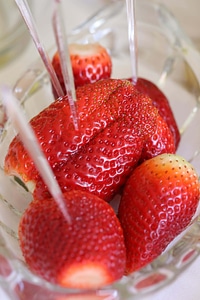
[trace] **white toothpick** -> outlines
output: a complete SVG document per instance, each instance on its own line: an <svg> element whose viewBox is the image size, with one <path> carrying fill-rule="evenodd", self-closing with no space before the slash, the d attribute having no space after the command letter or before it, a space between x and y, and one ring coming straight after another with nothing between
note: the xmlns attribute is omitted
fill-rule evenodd
<svg viewBox="0 0 200 300"><path fill-rule="evenodd" d="M62 15L61 6L61 2L58 0L54 0L55 7L53 13L52 22L57 46L60 59L61 70L62 72L65 87L68 97L68 99L70 107L74 125L76 130L78 130L78 119L75 102L76 100L76 93L74 83L74 79L73 74L70 57L68 45L67 36L65 31L65 27Z"/></svg>
<svg viewBox="0 0 200 300"><path fill-rule="evenodd" d="M135 0L126 0L127 17L128 25L128 33L129 43L130 57L131 61L132 77L133 83L135 83L137 82L138 72L138 59L137 54L138 56L137 49L137 44L136 25Z"/></svg>
<svg viewBox="0 0 200 300"><path fill-rule="evenodd" d="M52 196L57 203L66 220L70 223L70 217L68 213L67 208L65 204L62 192L55 178L52 170L47 160L42 151L34 132L32 128L29 124L16 99L12 93L12 90L5 86L4 85L1 89L3 104L6 110L7 115L11 120L15 129L17 130L22 141L25 147L34 161L35 165L48 188Z"/></svg>
<svg viewBox="0 0 200 300"><path fill-rule="evenodd" d="M15 0L15 1L28 28L33 41L34 41L36 47L47 70L53 85L56 91L58 96L64 96L64 93L61 86L53 67L48 55L40 39L33 16L31 12L28 4L26 0Z"/></svg>

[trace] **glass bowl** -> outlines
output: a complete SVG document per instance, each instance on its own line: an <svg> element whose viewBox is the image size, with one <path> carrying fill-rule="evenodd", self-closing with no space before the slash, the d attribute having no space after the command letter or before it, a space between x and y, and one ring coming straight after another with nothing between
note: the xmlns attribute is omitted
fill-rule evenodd
<svg viewBox="0 0 200 300"><path fill-rule="evenodd" d="M1 121L0 166L0 227L1 231L0 248L0 284L5 297L9 299L42 299L103 300L119 300L138 299L142 296L165 286L171 282L193 262L200 252L200 221L198 217L198 209L191 226L187 229L171 243L161 256L147 266L127 277L124 277L119 281L110 286L97 290L85 291L65 289L51 284L31 273L24 263L18 243L17 229L20 218L24 210L32 198L14 179L6 177L3 170L4 158L11 140L16 133L8 121L4 121L4 113L1 109ZM197 130L200 118L199 104L200 86L199 88L200 74L198 67L200 63L200 56L190 40L185 35L171 13L163 6L153 1L143 0L136 1L137 21L138 55L138 71L139 77L144 77L154 82L164 91L170 102L181 133L181 141L177 152L183 156L193 164L200 173L200 136ZM131 75L127 28L125 1L114 1L99 11L88 20L72 31L69 35L69 40L82 42L99 41L106 47L112 56L113 62L113 78L129 78ZM14 87L13 92L23 107L29 119L53 101L51 83L40 59L31 66L24 75L19 79ZM54 46L49 52L51 57L55 50Z"/></svg>
<svg viewBox="0 0 200 300"><path fill-rule="evenodd" d="M11 0L3 1L5 0L0 0L0 68L5 66L9 62L16 58L25 49L28 44L30 40L30 36L18 9L15 1ZM29 5L33 8L33 3L29 0L28 1Z"/></svg>

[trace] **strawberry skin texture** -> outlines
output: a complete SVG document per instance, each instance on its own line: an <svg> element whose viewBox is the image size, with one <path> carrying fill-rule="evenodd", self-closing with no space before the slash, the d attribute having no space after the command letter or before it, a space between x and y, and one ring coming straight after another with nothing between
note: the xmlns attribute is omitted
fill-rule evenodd
<svg viewBox="0 0 200 300"><path fill-rule="evenodd" d="M157 119L157 123L155 131L152 135L148 138L143 146L142 153L140 158L140 162L144 161L144 160L152 158L163 153L170 153L174 154L176 150L175 148L174 139L172 133L164 119L158 113Z"/></svg>
<svg viewBox="0 0 200 300"><path fill-rule="evenodd" d="M20 246L26 262L30 269L37 274L50 282L71 288L84 288L82 289L97 288L109 284L119 279L123 276L125 266L126 254L122 229L113 209L104 201L94 195L78 191L72 191L63 195L71 220L70 224L66 221L62 213L53 199L48 199L41 201L34 199L27 208L22 217L19 226L19 234Z"/></svg>
<svg viewBox="0 0 200 300"><path fill-rule="evenodd" d="M137 82L135 85L140 92L149 96L152 100L153 104L158 110L160 114L166 122L168 125L173 135L174 139L175 148L177 149L180 141L180 133L172 110L169 102L167 98L161 90L152 82L146 79L142 78L138 78ZM131 78L130 81L132 81Z"/></svg>
<svg viewBox="0 0 200 300"><path fill-rule="evenodd" d="M111 58L106 49L101 45L97 43L92 44L71 44L69 47L70 56L71 60L74 77L76 87L88 83L93 83L99 80L104 79L110 78L112 70L112 63Z"/></svg>
<svg viewBox="0 0 200 300"><path fill-rule="evenodd" d="M58 180L63 192L72 188L82 188L93 192L105 200L109 201L114 193L120 186L128 175L139 158L145 140L154 132L156 125L156 120L158 112L148 97L141 95L133 85L127 81L115 80L110 80L100 81L94 84L86 85L77 89L78 93L82 95L77 102L78 111L80 120L79 125L80 130L77 132L73 127L69 108L64 100L58 100L32 120L31 124L37 136L41 146ZM11 174L18 174L25 182L30 181L37 183L37 197L45 198L44 194L48 194L43 183L40 183L40 178L38 173L18 137L16 137L10 146L5 162L5 170ZM98 90L98 100L94 95L91 102L91 90L96 89L92 86L102 86ZM110 84L112 87L108 97L104 90ZM99 95L99 90L103 93L105 94Z"/></svg>
<svg viewBox="0 0 200 300"><path fill-rule="evenodd" d="M174 154L161 154L161 155L145 161L133 171L125 186L119 208L118 214L124 233L127 253L126 274L129 274L134 271L143 267L152 261L163 252L169 243L189 225L199 202L199 187L198 176L193 167L183 158Z"/></svg>
<svg viewBox="0 0 200 300"><path fill-rule="evenodd" d="M120 94L123 93L127 96L120 114L122 118L111 124L98 134L85 145L82 148L79 152L73 155L72 159L64 163L57 164L54 169L54 173L59 184L63 192L73 189L81 189L92 193L109 202L124 183L132 170L136 165L140 158L144 143L147 137L151 136L155 129L157 114L157 110L153 107L149 98L145 97L141 98L141 94L136 91L134 98L130 86L126 86L127 92L125 92L125 87L119 89L115 92L117 99L120 98ZM49 197L47 189L42 181L38 180L36 185L35 196L39 199Z"/></svg>
<svg viewBox="0 0 200 300"><path fill-rule="evenodd" d="M92 83L102 79L107 79L111 77L112 69L112 63L111 58L107 51L103 46L98 43L93 43L89 44L69 44L69 50L72 69L74 78L75 88L76 88L85 84ZM60 63L60 59L57 51L52 58L52 64L62 88L66 95L66 90L64 84ZM53 88L55 98L58 98L55 92Z"/></svg>
<svg viewBox="0 0 200 300"><path fill-rule="evenodd" d="M53 169L54 165L60 162L68 160L70 155L76 152L95 135L109 124L118 118L119 110L119 105L123 99L122 95L118 100L116 97L112 98L113 92L123 85L127 85L128 82L117 80L107 80L81 87L77 91L77 112L79 120L79 131L76 131L74 127L70 109L67 98L67 96L54 102L31 120L30 123L47 158ZM37 180L38 174L31 159L25 150L23 144L20 140L18 134L11 143L5 161L5 170L8 174L10 173L21 174L24 181L33 180Z"/></svg>
<svg viewBox="0 0 200 300"><path fill-rule="evenodd" d="M86 145L82 149L81 151L65 164L62 164L54 169L54 173L59 184L63 192L73 189L78 189L92 193L109 202L123 184L137 163L141 156L144 142L140 135L140 132L134 131L133 133L131 122L116 122L107 127L105 130L100 133ZM34 193L37 198L42 200L44 198L49 197L47 188L42 180L38 180L36 186Z"/></svg>

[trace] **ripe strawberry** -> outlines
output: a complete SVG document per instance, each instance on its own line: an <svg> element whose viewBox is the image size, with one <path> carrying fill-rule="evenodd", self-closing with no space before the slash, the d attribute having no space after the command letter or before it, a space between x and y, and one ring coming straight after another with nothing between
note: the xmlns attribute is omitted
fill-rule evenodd
<svg viewBox="0 0 200 300"><path fill-rule="evenodd" d="M120 80L107 80L81 87L77 91L77 112L79 119L79 131L75 130L71 116L70 108L66 97L65 97L54 102L40 113L32 119L30 123L48 160L53 168L59 162L66 162L69 158L70 155L75 153L94 136L117 118L119 113L119 104L123 97L123 96L117 100L115 96L112 100L112 94L120 87L127 84L127 82ZM18 135L17 135L11 143L5 162L5 171L8 173L13 173L20 174L25 182L37 179L38 173L35 169L32 160L27 153Z"/></svg>
<svg viewBox="0 0 200 300"><path fill-rule="evenodd" d="M113 209L106 202L91 194L78 191L72 191L64 194L71 221L70 225L66 220L53 199L48 199L40 201L34 199L27 208L22 217L19 226L19 236L20 246L26 262L32 271L50 282L71 288L81 288L85 289L96 288L109 284L121 278L124 272L126 256L122 229Z"/></svg>
<svg viewBox="0 0 200 300"><path fill-rule="evenodd" d="M142 78L138 78L136 85L137 89L144 94L148 95L152 100L153 104L158 110L160 114L166 122L168 125L173 135L174 139L175 148L177 149L180 141L180 133L173 113L169 102L167 98L161 90L152 82L146 79Z"/></svg>
<svg viewBox="0 0 200 300"><path fill-rule="evenodd" d="M157 116L157 112L151 104L150 99L145 97L140 98L141 95L136 92L133 96L134 87L127 86L128 91L125 94L125 87L117 89L117 99L122 92L127 96L125 100L128 111L121 111L122 118L107 126L104 130L99 133L78 151L71 159L66 162L57 163L54 169L54 173L59 184L63 192L73 189L81 189L95 194L106 201L110 201L114 195L124 183L132 170L140 158L144 142L155 130L155 123ZM47 189L42 181L38 179L35 192L36 197L42 199L49 196Z"/></svg>
<svg viewBox="0 0 200 300"><path fill-rule="evenodd" d="M110 78L112 70L112 63L111 58L107 51L103 46L98 43L92 43L88 44L69 44L69 50L72 67L74 78L75 87L81 86L85 84L92 83L102 79L106 79ZM66 91L61 70L60 61L58 52L56 52L53 57L52 62L54 68L62 87L64 92L66 93ZM56 99L57 96L53 88L53 90Z"/></svg>
<svg viewBox="0 0 200 300"><path fill-rule="evenodd" d="M132 84L127 81L115 80L109 79L81 87L77 89L77 94L80 98L77 102L77 107L79 118L79 132L75 131L72 122L69 107L66 100L58 100L32 120L31 124L36 134L44 152L59 182L63 192L72 188L81 188L91 191L109 201L113 194L121 185L139 158L141 153L142 147L145 141L155 130L157 114L157 110L152 104L150 99L138 92ZM18 137L16 137L10 146L5 162L5 169L7 173L14 174L18 174L24 181L33 183L32 192L37 182L37 198L41 197L44 198L45 188L36 169L31 159L27 154L23 146Z"/></svg>
<svg viewBox="0 0 200 300"><path fill-rule="evenodd" d="M155 131L146 141L143 147L142 153L140 158L140 162L141 162L147 159L154 157L163 153L175 153L175 149L174 140L172 133L164 119L158 113L157 120L157 125Z"/></svg>
<svg viewBox="0 0 200 300"><path fill-rule="evenodd" d="M146 265L162 253L170 242L189 225L198 205L199 199L199 187L198 176L193 167L183 158L174 154L162 154L144 162L133 171L125 186L119 208L119 218L124 232L127 255L126 273L128 274Z"/></svg>
<svg viewBox="0 0 200 300"><path fill-rule="evenodd" d="M132 129L133 125L129 120L124 121L115 122L108 126L86 145L70 160L65 164L62 163L54 168L54 173L59 184L63 192L73 189L77 189L90 192L109 202L126 180L128 176L137 163L140 158L144 142L140 132L136 128L134 132ZM47 188L41 180L38 179L34 193L36 198L41 199L49 197Z"/></svg>

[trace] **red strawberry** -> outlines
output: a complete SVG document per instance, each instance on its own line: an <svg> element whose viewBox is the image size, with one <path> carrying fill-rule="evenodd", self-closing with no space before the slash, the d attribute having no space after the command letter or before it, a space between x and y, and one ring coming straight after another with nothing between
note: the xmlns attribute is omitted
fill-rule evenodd
<svg viewBox="0 0 200 300"><path fill-rule="evenodd" d="M110 78L112 70L112 63L111 58L106 49L101 45L97 43L92 43L88 44L69 44L69 50L73 73L74 77L75 87L81 86L85 84L92 83L102 79L106 79ZM64 92L66 93L66 91L61 70L60 61L58 52L56 52L53 57L52 62L54 68L62 87ZM58 98L55 92L53 88L55 98Z"/></svg>
<svg viewBox="0 0 200 300"><path fill-rule="evenodd" d="M128 82L120 80L107 80L81 87L77 91L77 112L79 119L79 131L76 131L74 127L70 108L66 97L53 102L52 104L31 120L30 124L33 128L38 138L40 144L52 167L59 162L66 162L69 158L70 155L75 153L94 136L117 118L119 113L119 105L121 105L122 96L118 99L112 97L113 92L122 86L127 85ZM23 180L25 181L37 179L38 173L35 168L31 159L24 149L24 147L18 135L11 143L5 162L5 171L8 173L16 173L21 174Z"/></svg>
<svg viewBox="0 0 200 300"><path fill-rule="evenodd" d="M39 201L34 199L27 208L21 219L19 227L19 234L20 246L26 262L32 271L36 273L50 282L71 288L85 288L83 289L97 288L111 283L121 278L124 272L125 264L125 248L122 229L113 209L104 201L94 195L78 191L73 191L64 194L67 206L71 219L70 225L64 218L56 203L51 199Z"/></svg>
<svg viewBox="0 0 200 300"><path fill-rule="evenodd" d="M137 127L133 132L133 125L129 120L123 121L116 122L108 126L86 145L82 149L81 151L65 164L62 163L54 168L54 173L59 184L63 192L73 189L79 189L90 192L109 202L114 195L124 183L132 170L140 158L144 141L137 129ZM49 197L47 189L42 180L38 180L34 194L36 198L41 199Z"/></svg>
<svg viewBox="0 0 200 300"><path fill-rule="evenodd" d="M137 89L144 94L148 95L152 100L153 104L158 110L160 114L166 122L168 125L172 133L174 138L174 143L177 150L180 140L180 133L173 113L169 102L167 98L161 90L152 82L146 79L142 78L138 78L136 85Z"/></svg>
<svg viewBox="0 0 200 300"><path fill-rule="evenodd" d="M73 158L65 163L64 162L58 163L54 169L54 173L59 184L63 191L67 191L73 189L81 189L95 194L106 201L110 201L112 197L124 183L127 177L135 166L141 156L141 152L146 138L154 132L157 112L153 107L149 98L144 97L140 99L140 93L138 99L137 92L133 94L134 88L126 86L130 93L128 97L128 90L125 94L125 87L116 91L117 96L123 92L126 97L126 103L128 111L122 113L123 118L109 125L86 144L82 147L80 151L73 155ZM38 179L36 187L35 194L37 198L44 198L49 196L46 187L42 181Z"/></svg>
<svg viewBox="0 0 200 300"><path fill-rule="evenodd" d="M79 125L80 129L77 133L73 127L69 107L65 100L59 100L37 116L31 122L31 124L58 180L63 191L73 188L82 188L93 192L108 201L123 182L139 158L141 153L143 143L155 130L157 114L157 109L153 107L150 99L138 92L136 88L127 81L115 80L110 79L81 87L77 89L77 94L81 96L77 102L78 113L80 120ZM5 170L12 175L18 173L25 182L30 181L37 184L37 198L44 197L45 188L40 180L39 175L18 137L11 143L5 162ZM112 90L106 93L105 87Z"/></svg>
<svg viewBox="0 0 200 300"><path fill-rule="evenodd" d="M170 242L189 225L198 205L199 199L199 187L198 176L193 167L183 158L174 154L161 154L161 155L145 161L133 171L125 186L119 208L119 217L124 233L127 252L127 258L126 273L128 274L146 265L162 253Z"/></svg>
<svg viewBox="0 0 200 300"><path fill-rule="evenodd" d="M140 158L140 162L145 161L143 160L149 159L163 153L175 153L175 149L174 140L172 133L164 119L158 113L157 120L157 125L155 131L152 136L149 137L146 141L143 147L142 153Z"/></svg>

